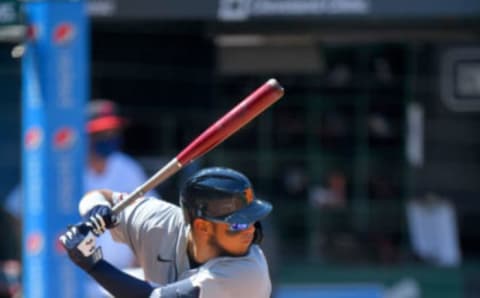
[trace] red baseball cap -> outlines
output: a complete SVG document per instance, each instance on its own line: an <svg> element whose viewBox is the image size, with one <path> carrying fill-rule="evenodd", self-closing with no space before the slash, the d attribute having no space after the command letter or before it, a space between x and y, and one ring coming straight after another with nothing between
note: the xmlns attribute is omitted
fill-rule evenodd
<svg viewBox="0 0 480 298"><path fill-rule="evenodd" d="M89 118L87 124L87 133L95 133L115 129L123 128L127 122L125 118L121 117L118 112L118 108L116 104L110 100L104 99L95 99L90 101L88 105L88 114Z"/></svg>

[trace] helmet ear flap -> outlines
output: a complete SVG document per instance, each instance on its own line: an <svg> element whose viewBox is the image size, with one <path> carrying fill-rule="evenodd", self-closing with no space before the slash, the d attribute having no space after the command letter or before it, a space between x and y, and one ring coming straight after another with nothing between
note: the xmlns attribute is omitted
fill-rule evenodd
<svg viewBox="0 0 480 298"><path fill-rule="evenodd" d="M260 245L263 240L263 229L261 224L260 221L258 221L254 223L255 230L254 234L253 243Z"/></svg>
<svg viewBox="0 0 480 298"><path fill-rule="evenodd" d="M195 218L194 209L185 204L185 202L182 202L181 207L182 207L184 222L187 224L191 224L194 218Z"/></svg>
<svg viewBox="0 0 480 298"><path fill-rule="evenodd" d="M188 224L191 222L191 217L189 213L191 213L185 208L183 208L183 214L184 222Z"/></svg>

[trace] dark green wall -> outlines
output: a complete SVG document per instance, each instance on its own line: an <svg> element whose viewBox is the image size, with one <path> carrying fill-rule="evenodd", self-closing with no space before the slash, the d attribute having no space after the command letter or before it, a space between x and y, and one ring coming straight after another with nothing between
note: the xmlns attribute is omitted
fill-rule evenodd
<svg viewBox="0 0 480 298"><path fill-rule="evenodd" d="M21 80L20 73L20 61L15 59L11 58L10 54L13 44L0 44L0 137L0 199L2 202L7 194L20 178L20 127L21 123L20 100L21 88L20 84Z"/></svg>

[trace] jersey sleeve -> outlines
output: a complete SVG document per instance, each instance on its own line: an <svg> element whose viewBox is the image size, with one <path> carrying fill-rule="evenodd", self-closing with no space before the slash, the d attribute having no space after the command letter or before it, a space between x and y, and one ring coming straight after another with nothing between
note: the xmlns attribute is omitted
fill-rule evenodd
<svg viewBox="0 0 480 298"><path fill-rule="evenodd" d="M119 224L115 228L110 230L114 240L129 245L136 254L144 252L150 248L158 247L163 243L175 243L175 239L182 224L183 220L180 208L177 206L161 200L152 198L141 199L124 209L119 215Z"/></svg>
<svg viewBox="0 0 480 298"><path fill-rule="evenodd" d="M255 251L248 257L234 258L224 258L215 261L210 265L206 264L205 268L201 268L198 272L190 277L193 285L200 288L200 298L242 298L246 297L255 298L266 298L271 296L271 283L266 262L263 255L259 249L254 246Z"/></svg>
<svg viewBox="0 0 480 298"><path fill-rule="evenodd" d="M183 279L173 283L154 289L150 298L175 298L179 297L192 298L268 298L271 294L271 284L265 260L262 254L255 255L255 251L254 254L244 258L219 258L207 263Z"/></svg>

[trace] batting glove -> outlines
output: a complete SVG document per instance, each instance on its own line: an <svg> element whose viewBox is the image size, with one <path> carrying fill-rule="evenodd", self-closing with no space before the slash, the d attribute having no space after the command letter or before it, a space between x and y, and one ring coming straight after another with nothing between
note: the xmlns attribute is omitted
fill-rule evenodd
<svg viewBox="0 0 480 298"><path fill-rule="evenodd" d="M81 223L70 227L66 233L60 236L59 240L67 251L70 258L77 266L88 272L93 268L98 261L102 259L103 256L101 248L96 246L96 237L91 228L87 223Z"/></svg>
<svg viewBox="0 0 480 298"><path fill-rule="evenodd" d="M118 223L118 219L116 215L115 215L110 207L105 205L97 205L87 212L85 219L87 220L87 224L91 227L94 234L98 236L104 233L106 229L114 228Z"/></svg>

